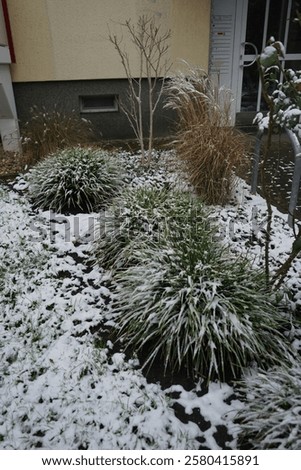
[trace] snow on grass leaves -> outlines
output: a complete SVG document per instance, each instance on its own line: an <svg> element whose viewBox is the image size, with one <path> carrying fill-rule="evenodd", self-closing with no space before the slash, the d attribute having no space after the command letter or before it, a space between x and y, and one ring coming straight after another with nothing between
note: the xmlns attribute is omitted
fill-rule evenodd
<svg viewBox="0 0 301 470"><path fill-rule="evenodd" d="M231 377L239 376L244 367L255 361L263 367L276 363L281 364L289 361L289 344L281 333L285 327L287 320L267 292L265 287L263 274L249 265L246 259L231 259L209 239L207 234L203 231L203 238L186 239L185 232L178 232L175 236L171 236L159 244L150 244L139 249L139 263L129 267L117 274L117 292L115 302L115 320L120 328L120 334L125 343L136 351L144 349L145 361L146 365L160 358L166 369L178 370L186 366L188 374L200 375L209 379L217 377L221 380Z"/></svg>
<svg viewBox="0 0 301 470"><path fill-rule="evenodd" d="M119 189L122 182L120 168L116 165L116 161L112 159L109 153L101 150L94 150L87 148L75 147L62 150L49 156L34 167L30 172L28 176L29 186L29 194L35 206L44 209L51 209L58 212L90 212L98 209L106 204L107 200L111 198Z"/></svg>
<svg viewBox="0 0 301 470"><path fill-rule="evenodd" d="M260 371L247 374L241 384L241 397L245 401L246 405L242 408L237 417L237 421L240 427L240 441L242 448L259 449L279 449L300 450L301 446L301 372L300 363L296 361L290 368L276 367L267 371Z"/></svg>

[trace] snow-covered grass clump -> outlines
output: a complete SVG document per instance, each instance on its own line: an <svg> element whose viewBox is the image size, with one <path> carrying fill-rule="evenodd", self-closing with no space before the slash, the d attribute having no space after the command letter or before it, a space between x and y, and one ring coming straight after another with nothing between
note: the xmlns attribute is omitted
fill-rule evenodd
<svg viewBox="0 0 301 470"><path fill-rule="evenodd" d="M43 209L50 209L59 213L82 212L91 212L96 210L105 205L109 199L113 197L119 189L121 184L120 161L117 162L108 152L101 150L95 150L88 148L75 147L59 151L53 154L35 166L30 172L28 176L29 188L29 194L34 206Z"/></svg>
<svg viewBox="0 0 301 470"><path fill-rule="evenodd" d="M209 380L217 376L220 380L239 375L243 369L254 361L262 367L285 363L289 360L288 345L282 333L285 323L283 315L267 292L262 271L256 269L244 258L231 258L227 250L221 248L218 242L212 238L212 231L203 224L196 231L183 229L171 230L159 243L150 242L139 250L139 262L118 273L116 277L118 284L116 298L115 320L120 329L120 337L137 352L142 350L148 364L159 358L164 364L165 370L178 370L186 365L188 374L204 375Z"/></svg>
<svg viewBox="0 0 301 470"><path fill-rule="evenodd" d="M295 362L290 368L276 367L269 370L251 374L245 377L242 389L242 395L245 405L239 413L237 420L240 426L240 443L242 448L267 450L265 449L278 449L301 450L301 375L300 362Z"/></svg>
<svg viewBox="0 0 301 470"><path fill-rule="evenodd" d="M169 231L176 231L178 227L187 229L186 237L190 235L190 231L196 231L201 228L209 227L209 211L198 198L194 197L190 193L176 190L158 189L150 186L142 187L137 186L124 191L117 197L106 212L105 217L100 220L100 235L94 246L94 252L98 263L105 269L121 268L139 260L139 250L143 244L153 241L159 243Z"/></svg>

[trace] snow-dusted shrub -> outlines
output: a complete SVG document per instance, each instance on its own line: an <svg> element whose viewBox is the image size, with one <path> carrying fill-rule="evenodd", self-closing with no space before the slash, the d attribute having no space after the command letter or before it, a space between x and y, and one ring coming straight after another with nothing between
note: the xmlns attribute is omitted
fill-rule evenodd
<svg viewBox="0 0 301 470"><path fill-rule="evenodd" d="M231 126L231 119L230 110L232 97L229 92L223 88L218 89L210 80L203 70L192 68L187 74L181 73L171 78L166 84L167 106L175 111L177 116L177 131L175 143L176 154L180 163L181 170L201 197L210 204L225 204L231 198L236 179L235 172L245 164L245 158L247 150L247 141L243 134Z"/></svg>
<svg viewBox="0 0 301 470"><path fill-rule="evenodd" d="M176 232L179 227L186 230L186 236L190 237L190 232L195 232L201 228L203 233L206 226L209 231L209 213L200 200L189 193L175 190L165 190L148 187L140 187L125 190L113 203L106 212L106 217L101 220L100 235L94 245L94 253L97 261L104 269L121 268L139 260L139 250L146 242L154 242L159 243L171 231Z"/></svg>
<svg viewBox="0 0 301 470"><path fill-rule="evenodd" d="M88 143L93 137L92 123L88 120L80 118L77 112L73 111L67 113L56 108L51 111L33 106L30 110L30 119L25 124L22 130L22 144L25 153L30 155L34 162L58 150L80 144Z"/></svg>
<svg viewBox="0 0 301 470"><path fill-rule="evenodd" d="M244 378L241 391L245 404L244 408L238 413L237 420L241 429L239 440L241 448L254 449L278 449L301 450L301 372L300 363L296 362L290 368L282 367L275 367L267 371L262 371Z"/></svg>
<svg viewBox="0 0 301 470"><path fill-rule="evenodd" d="M268 111L264 114L261 112L257 113L255 120L260 130L268 129L270 119L272 121L273 131L277 125L282 129L291 129L300 139L301 135L301 125L300 121L301 111L301 70L284 69L282 58L284 57L285 51L283 44L272 37L268 40L268 44L263 50L258 58L258 64L260 68L263 90L263 97L268 105Z"/></svg>
<svg viewBox="0 0 301 470"><path fill-rule="evenodd" d="M119 165L108 152L101 150L93 150L90 148L75 147L62 150L51 155L46 159L37 164L28 174L29 190L29 195L35 207L46 209L50 209L57 212L67 213L74 212L88 212L96 210L108 202L109 199L113 197L120 188L121 180Z"/></svg>
<svg viewBox="0 0 301 470"><path fill-rule="evenodd" d="M161 244L150 243L139 251L139 263L119 272L116 277L117 282L116 311L115 321L120 329L119 333L124 342L136 351L142 350L146 357L146 365L159 358L166 369L175 370L187 365L189 374L203 375L209 379L217 376L221 380L230 376L238 376L244 367L255 361L261 366L284 363L288 357L286 341L280 332L284 325L284 318L267 293L262 272L253 268L246 259L230 259L229 254L210 238L210 232L198 230L196 235L178 229L173 237L171 233Z"/></svg>

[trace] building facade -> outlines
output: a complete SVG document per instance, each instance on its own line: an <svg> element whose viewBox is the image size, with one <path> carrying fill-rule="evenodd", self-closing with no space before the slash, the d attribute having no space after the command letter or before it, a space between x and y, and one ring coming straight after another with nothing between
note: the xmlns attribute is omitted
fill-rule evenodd
<svg viewBox="0 0 301 470"><path fill-rule="evenodd" d="M271 37L283 43L286 52L283 63L284 67L301 70L301 2L293 0L212 0L210 65L209 66L212 75L217 77L219 83L231 89L234 97L233 110L233 120L238 124L242 125L252 122L254 116L262 107L261 90L258 73L256 59Z"/></svg>
<svg viewBox="0 0 301 470"><path fill-rule="evenodd" d="M55 107L65 112L74 111L82 117L90 120L94 126L96 138L131 138L133 134L126 117L118 105L119 101L126 99L128 83L119 56L108 39L109 31L122 38L122 43L130 58L132 75L139 76L139 58L129 38L123 34L121 24L130 19L134 25L142 14L154 17L163 30L171 30L169 60L173 64L170 74L184 68L183 61L207 70L219 84L231 89L233 93L233 123L249 123L260 106L260 89L255 59L271 35L286 45L286 65L301 69L301 29L298 20L298 2L293 0L0 0L0 114L0 125L2 142L7 148L9 140L15 143L18 136L16 121L17 117L21 125L29 119L32 106L49 110ZM155 126L156 135L167 135L172 127L172 117L161 107L156 115Z"/></svg>
<svg viewBox="0 0 301 470"><path fill-rule="evenodd" d="M210 25L210 0L138 0L6 0L8 9L16 63L11 63L10 68L17 111L21 127L30 117L30 110L33 105L49 110L55 107L65 112L76 111L81 117L91 120L97 138L101 137L109 139L133 137L133 132L126 117L118 105L119 100L125 101L127 96L128 82L118 54L108 39L109 31L122 39L122 46L129 53L132 77L139 76L139 58L133 44L125 34L121 24L130 19L134 25L141 15L153 16L163 32L169 30L171 34L168 60L173 63L174 69L181 66L182 59L205 68L208 64ZM155 135L163 135L168 133L169 121L166 113L161 105L155 120ZM147 107L147 98L145 94L145 110Z"/></svg>
<svg viewBox="0 0 301 470"><path fill-rule="evenodd" d="M20 141L19 128L11 75L11 65L14 58L14 52L7 5L5 0L1 0L0 5L0 132L3 148L8 151L20 151Z"/></svg>

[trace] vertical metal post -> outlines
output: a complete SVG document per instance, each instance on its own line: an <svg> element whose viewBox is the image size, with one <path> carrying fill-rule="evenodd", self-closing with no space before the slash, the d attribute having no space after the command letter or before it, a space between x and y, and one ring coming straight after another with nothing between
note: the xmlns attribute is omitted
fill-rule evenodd
<svg viewBox="0 0 301 470"><path fill-rule="evenodd" d="M256 194L257 190L258 178L259 165L260 159L260 151L261 147L262 139L264 132L263 130L259 130L257 133L255 143L253 159L252 165L251 184L251 194Z"/></svg>
<svg viewBox="0 0 301 470"><path fill-rule="evenodd" d="M294 214L297 204L301 178L301 146L298 137L290 130L286 129L286 132L289 138L293 148L294 152L294 169L292 181L291 194L290 198L289 207L288 223L291 228L293 225Z"/></svg>

